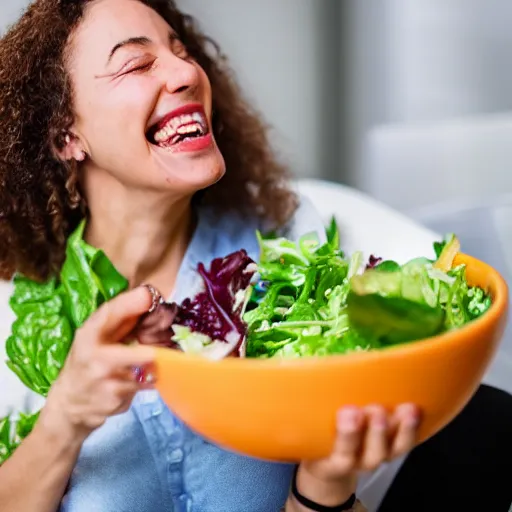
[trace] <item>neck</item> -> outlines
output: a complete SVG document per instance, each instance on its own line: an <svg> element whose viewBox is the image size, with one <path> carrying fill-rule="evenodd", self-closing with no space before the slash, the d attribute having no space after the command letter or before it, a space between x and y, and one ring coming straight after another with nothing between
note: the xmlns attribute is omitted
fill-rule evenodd
<svg viewBox="0 0 512 512"><path fill-rule="evenodd" d="M129 190L121 186L117 188L96 186L93 194L88 194L88 206L90 216L85 236L86 241L93 246L103 250L117 269L129 282L131 288L144 283L152 284L166 297L172 292L177 274L191 237L194 223L190 202L190 198L174 198L151 193Z"/></svg>

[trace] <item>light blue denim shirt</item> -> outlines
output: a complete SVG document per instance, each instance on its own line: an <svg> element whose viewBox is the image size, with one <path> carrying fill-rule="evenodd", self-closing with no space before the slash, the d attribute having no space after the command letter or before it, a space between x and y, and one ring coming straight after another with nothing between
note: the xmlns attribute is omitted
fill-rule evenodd
<svg viewBox="0 0 512 512"><path fill-rule="evenodd" d="M161 399L157 391L143 391L136 396L128 412L111 418L99 429L91 434L84 444L72 476L69 489L62 502L60 512L277 512L286 503L293 467L289 465L266 462L235 454L213 445L193 432L177 418ZM196 292L200 282L195 270L199 261L208 264L213 259L244 248L254 260L258 258L258 247L254 231L260 227L256 220L242 219L234 215L214 216L207 210L201 210L197 228L181 267L173 300L180 301ZM294 239L305 233L316 231L323 237L323 224L311 204L303 199L293 219L283 230L283 236ZM231 421L236 422L236 410Z"/></svg>

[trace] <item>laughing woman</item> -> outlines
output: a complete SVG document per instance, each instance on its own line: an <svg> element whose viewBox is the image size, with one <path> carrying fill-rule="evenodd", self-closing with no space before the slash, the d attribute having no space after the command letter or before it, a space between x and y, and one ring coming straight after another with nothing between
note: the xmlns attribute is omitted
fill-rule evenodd
<svg viewBox="0 0 512 512"><path fill-rule="evenodd" d="M163 404L156 390L146 389L133 378L130 368L152 363L152 346L124 346L121 341L151 305L151 295L141 283L149 283L177 301L191 293L197 261L207 261L244 247L252 257L257 258L256 228L273 227L292 239L322 227L313 210L286 187L286 172L272 154L263 123L243 100L218 50L172 3L165 0L36 0L0 42L0 274L9 281L15 273L43 283L58 275L66 257L66 241L84 217L87 221L84 237L89 245L101 249L128 280L131 289L100 307L76 333L66 363L52 387L34 429L0 468L0 509L5 511L70 512L172 511L253 512L328 510L364 510L354 495L358 471L376 468L381 462L406 452L414 445L419 413L407 403L389 415L380 407L341 410L336 419L338 438L331 457L294 466L264 462L226 452L193 433Z"/></svg>

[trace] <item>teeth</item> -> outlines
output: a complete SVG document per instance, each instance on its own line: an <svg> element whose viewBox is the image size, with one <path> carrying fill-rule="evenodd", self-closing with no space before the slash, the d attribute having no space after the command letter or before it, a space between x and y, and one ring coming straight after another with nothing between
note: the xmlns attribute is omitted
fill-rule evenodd
<svg viewBox="0 0 512 512"><path fill-rule="evenodd" d="M200 124L196 122L191 123L193 124L188 124L184 126L180 126L176 131L178 134L182 134L191 133L197 131L198 131L202 132L202 128Z"/></svg>
<svg viewBox="0 0 512 512"><path fill-rule="evenodd" d="M207 123L205 118L200 112L195 112L192 114L187 114L170 119L166 126L160 129L154 136L155 142L159 143L161 142L170 140L176 137L176 135L182 135L198 131L202 134L206 133L207 129Z"/></svg>

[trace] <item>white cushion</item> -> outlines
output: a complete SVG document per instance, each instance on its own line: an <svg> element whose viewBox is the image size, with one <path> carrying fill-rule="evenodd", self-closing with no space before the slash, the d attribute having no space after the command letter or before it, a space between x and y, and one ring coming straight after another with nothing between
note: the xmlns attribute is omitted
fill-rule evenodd
<svg viewBox="0 0 512 512"><path fill-rule="evenodd" d="M319 180L302 180L297 183L300 193L310 199L326 223L334 215L340 228L342 248L349 253L359 250L363 251L366 256L372 254L402 262L409 260L420 255L433 256L433 242L441 238L438 234L425 228L398 212L365 194L347 186Z"/></svg>
<svg viewBox="0 0 512 512"><path fill-rule="evenodd" d="M6 363L5 342L9 336L11 331L11 325L15 317L8 304L9 298L12 293L13 286L11 282L0 282L0 419L11 413L15 414L21 411L30 412L36 407L37 395L26 388L12 371L7 367Z"/></svg>

